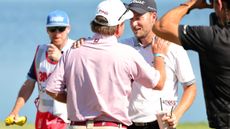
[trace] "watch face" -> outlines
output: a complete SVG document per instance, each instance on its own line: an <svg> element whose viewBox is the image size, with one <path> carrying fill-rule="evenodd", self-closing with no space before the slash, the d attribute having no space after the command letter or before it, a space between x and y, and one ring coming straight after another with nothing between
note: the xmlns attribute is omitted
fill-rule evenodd
<svg viewBox="0 0 230 129"><path fill-rule="evenodd" d="M209 5L211 5L213 2L213 0L203 0Z"/></svg>

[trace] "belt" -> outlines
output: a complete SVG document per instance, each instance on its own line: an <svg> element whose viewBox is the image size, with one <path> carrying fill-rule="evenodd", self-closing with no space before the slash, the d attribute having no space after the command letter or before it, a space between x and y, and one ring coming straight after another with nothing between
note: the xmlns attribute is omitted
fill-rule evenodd
<svg viewBox="0 0 230 129"><path fill-rule="evenodd" d="M151 126L158 127L158 123L156 119L155 121L151 122L140 123L138 122L133 122L133 126Z"/></svg>
<svg viewBox="0 0 230 129"><path fill-rule="evenodd" d="M93 121L93 126L109 126L118 127L127 128L127 126L121 123L116 122L104 121ZM87 121L72 121L71 120L70 125L74 126L75 125L79 125L86 126L87 125Z"/></svg>

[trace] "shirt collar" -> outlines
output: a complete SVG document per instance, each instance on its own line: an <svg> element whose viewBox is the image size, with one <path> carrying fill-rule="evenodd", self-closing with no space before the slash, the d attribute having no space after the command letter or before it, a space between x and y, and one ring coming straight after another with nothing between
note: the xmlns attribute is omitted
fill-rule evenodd
<svg viewBox="0 0 230 129"><path fill-rule="evenodd" d="M133 39L134 43L134 47L141 47L145 48L151 45L150 44L150 43L144 47L140 41L135 37ZM155 34L152 38L152 42L155 42L156 38Z"/></svg>
<svg viewBox="0 0 230 129"><path fill-rule="evenodd" d="M116 36L114 35L110 36L106 36L101 34L95 33L91 40L96 41L98 40L98 43L118 43L118 40Z"/></svg>

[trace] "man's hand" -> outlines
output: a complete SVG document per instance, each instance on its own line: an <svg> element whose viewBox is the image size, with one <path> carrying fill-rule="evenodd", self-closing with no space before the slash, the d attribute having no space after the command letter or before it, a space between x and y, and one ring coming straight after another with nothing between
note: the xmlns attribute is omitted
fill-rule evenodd
<svg viewBox="0 0 230 129"><path fill-rule="evenodd" d="M57 62L58 62L61 56L62 55L61 50L60 50L53 44L49 44L48 49L48 58L49 58L54 61Z"/></svg>
<svg viewBox="0 0 230 129"><path fill-rule="evenodd" d="M157 37L154 43L152 43L152 53L159 53L165 55L166 55L168 51L168 47L170 43L169 42L162 39L158 37Z"/></svg>
<svg viewBox="0 0 230 129"><path fill-rule="evenodd" d="M196 9L194 8L200 9L209 8L213 8L213 0L210 0L210 3L207 3L206 0L189 0L184 4L188 4L192 3L192 5L191 9Z"/></svg>
<svg viewBox="0 0 230 129"><path fill-rule="evenodd" d="M19 115L13 112L11 112L11 114L5 119L5 123L7 126L15 124L13 123L18 120Z"/></svg>
<svg viewBox="0 0 230 129"><path fill-rule="evenodd" d="M165 115L162 119L163 121L167 122L170 128L171 129L175 129L178 123L178 121L175 114L173 113L169 115Z"/></svg>
<svg viewBox="0 0 230 129"><path fill-rule="evenodd" d="M84 44L86 39L85 38L81 38L77 40L73 43L72 48L78 48L83 44Z"/></svg>

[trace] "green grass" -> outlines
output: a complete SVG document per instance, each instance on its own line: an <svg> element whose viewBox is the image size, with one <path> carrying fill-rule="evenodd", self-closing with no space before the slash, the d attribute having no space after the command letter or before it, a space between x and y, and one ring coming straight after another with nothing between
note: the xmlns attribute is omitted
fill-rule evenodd
<svg viewBox="0 0 230 129"><path fill-rule="evenodd" d="M202 122L200 123L182 123L177 126L177 129L210 129L208 125L208 123Z"/></svg>
<svg viewBox="0 0 230 129"><path fill-rule="evenodd" d="M211 129L209 128L207 123L182 123L178 125L177 128L178 129ZM4 126L6 125L2 122L0 122L0 129L34 129L34 125L32 124L27 124L23 126L11 125L13 126Z"/></svg>

